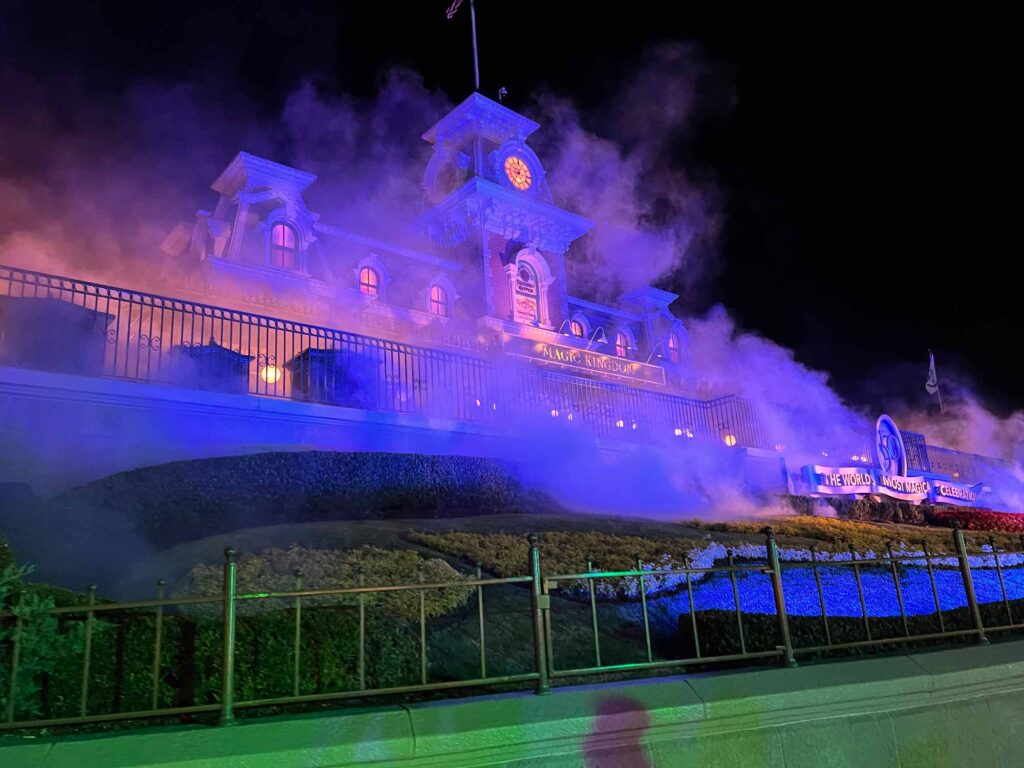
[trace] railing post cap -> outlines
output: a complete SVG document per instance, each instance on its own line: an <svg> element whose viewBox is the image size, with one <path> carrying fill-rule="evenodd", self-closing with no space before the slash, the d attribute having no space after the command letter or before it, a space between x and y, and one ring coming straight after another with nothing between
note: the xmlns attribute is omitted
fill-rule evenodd
<svg viewBox="0 0 1024 768"><path fill-rule="evenodd" d="M156 583L157 587L162 587L166 586L166 582L165 580L161 578L162 579L158 579Z"/></svg>
<svg viewBox="0 0 1024 768"><path fill-rule="evenodd" d="M224 550L224 556L226 561L230 562L234 561L236 551L233 547L229 545Z"/></svg>
<svg viewBox="0 0 1024 768"><path fill-rule="evenodd" d="M953 523L953 527L954 531L958 531L961 530L961 524L959 520L954 518Z"/></svg>
<svg viewBox="0 0 1024 768"><path fill-rule="evenodd" d="M774 530L772 526L768 525L761 532L770 539L775 539L775 534Z"/></svg>
<svg viewBox="0 0 1024 768"><path fill-rule="evenodd" d="M539 537L537 533L532 532L527 535L528 544L533 547L537 546L539 541Z"/></svg>

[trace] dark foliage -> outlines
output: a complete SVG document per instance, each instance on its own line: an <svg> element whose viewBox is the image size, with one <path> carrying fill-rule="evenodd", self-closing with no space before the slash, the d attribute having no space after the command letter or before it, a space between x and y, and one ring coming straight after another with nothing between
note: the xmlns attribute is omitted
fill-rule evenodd
<svg viewBox="0 0 1024 768"><path fill-rule="evenodd" d="M516 476L514 465L491 459L410 454L309 452L268 453L171 463L113 475L50 499L41 508L41 514L73 526L75 520L88 520L90 525L123 523L136 531L144 542L162 547L247 527L341 519L376 519L396 517L447 517L495 513L512 513L556 509L556 504L524 488Z"/></svg>

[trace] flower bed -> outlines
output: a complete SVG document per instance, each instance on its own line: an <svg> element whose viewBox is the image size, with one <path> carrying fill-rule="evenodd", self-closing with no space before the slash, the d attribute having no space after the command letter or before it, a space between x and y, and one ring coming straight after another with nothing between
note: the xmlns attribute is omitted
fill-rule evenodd
<svg viewBox="0 0 1024 768"><path fill-rule="evenodd" d="M953 527L954 522L959 522L964 530L996 531L1020 534L1024 534L1024 514L1007 513L971 508L956 508L932 509L927 516L929 525Z"/></svg>

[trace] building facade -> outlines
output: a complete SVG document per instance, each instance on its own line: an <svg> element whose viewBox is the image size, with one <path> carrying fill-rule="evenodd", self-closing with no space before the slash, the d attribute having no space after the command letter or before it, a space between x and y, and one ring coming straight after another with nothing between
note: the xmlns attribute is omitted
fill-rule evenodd
<svg viewBox="0 0 1024 768"><path fill-rule="evenodd" d="M815 492L813 475L785 467L785 446L769 431L771 405L698 392L688 354L687 329L673 309L676 294L646 286L605 305L574 295L566 277L572 246L594 223L554 204L542 160L527 143L538 124L475 92L422 135L433 151L422 177L426 208L413 223L429 245L419 249L400 246L333 226L305 203L315 175L240 151L212 184L217 204L171 230L161 248L187 267L188 280L173 297L0 266L0 405L8 415L0 447L22 460L7 463L7 475L24 474L28 465L49 467L69 452L67 424L78 424L79 440L105 446L74 479L174 458L298 447L466 452L510 456L543 456L539 443L568 441L620 452L642 446L670 465L682 455L713 454L738 480L763 490ZM195 414L187 429L175 409ZM63 391L77 391L77 411ZM857 447L855 458L870 463L865 449ZM103 425L126 424L120 436ZM48 423L56 411L63 413L60 426Z"/></svg>

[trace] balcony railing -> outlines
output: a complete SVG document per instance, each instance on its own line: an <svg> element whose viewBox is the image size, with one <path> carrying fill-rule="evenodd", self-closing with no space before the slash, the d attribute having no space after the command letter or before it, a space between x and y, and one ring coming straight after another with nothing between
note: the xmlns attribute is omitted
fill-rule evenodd
<svg viewBox="0 0 1024 768"><path fill-rule="evenodd" d="M0 365L303 401L498 425L559 424L564 429L586 429L601 437L646 442L664 439L698 437L734 445L767 448L772 444L751 403L733 395L705 401L553 371L505 357L456 353L81 280L0 266Z"/></svg>

